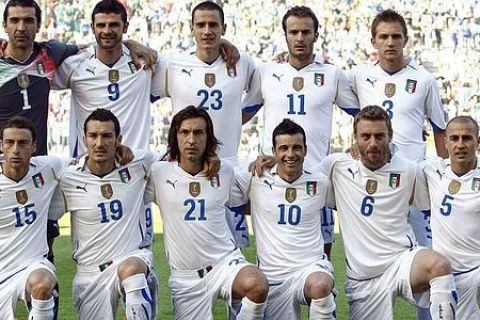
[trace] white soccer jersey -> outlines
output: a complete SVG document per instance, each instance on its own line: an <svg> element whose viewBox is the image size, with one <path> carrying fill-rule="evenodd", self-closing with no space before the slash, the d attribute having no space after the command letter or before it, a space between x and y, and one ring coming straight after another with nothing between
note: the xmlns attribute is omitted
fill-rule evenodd
<svg viewBox="0 0 480 320"><path fill-rule="evenodd" d="M236 66L236 74L233 69L227 67L226 63L221 56L210 65L197 58L195 54L175 54L167 58L166 85L167 95L171 96L174 114L190 105L206 109L213 122L215 135L222 143L218 153L220 158L236 158L241 136L242 116L242 106L241 101L243 93L250 89L250 82L255 68L253 60L246 53L241 53L240 58ZM154 81L161 83L163 79L157 79L157 74Z"/></svg>
<svg viewBox="0 0 480 320"><path fill-rule="evenodd" d="M431 210L432 248L447 257L451 263L454 272L462 272L470 270L480 265L480 173L480 157L477 161L477 167L459 178L451 169L451 163L449 159L434 158L423 162L418 166L415 205L422 210Z"/></svg>
<svg viewBox="0 0 480 320"><path fill-rule="evenodd" d="M316 174L305 172L292 183L288 183L276 174L276 166L271 171L260 177L253 176L248 172L237 173L238 187L249 196L251 202L253 227L256 236L257 258L258 266L267 277L270 283L280 283L284 281L296 271L309 265L325 259L323 248L324 243L321 232L321 209L325 204L326 197L330 183L327 177L320 173Z"/></svg>
<svg viewBox="0 0 480 320"><path fill-rule="evenodd" d="M417 162L423 160L425 156L425 146L422 135L424 119L428 118L432 126L442 130L446 128L446 115L444 111L438 86L435 77L411 59L406 67L392 75L383 70L379 64L362 64L352 69L350 73L353 91L357 94L361 108L370 105L377 105L385 109L391 118L393 129L393 141L398 148L401 156Z"/></svg>
<svg viewBox="0 0 480 320"><path fill-rule="evenodd" d="M399 156L395 153L390 161L378 170L372 171L365 167L360 160L353 160L348 154L333 154L327 157L322 163L322 169L326 175L330 176L334 191L336 205L338 212L347 261L347 276L354 279L367 279L381 275L399 256L404 251L417 245L412 228L408 221L410 202L414 190L415 172L415 164Z"/></svg>
<svg viewBox="0 0 480 320"><path fill-rule="evenodd" d="M272 136L274 128L285 118L289 118L303 127L306 133L308 152L305 162L305 167L310 168L314 165L318 165L321 160L329 153L332 128L333 104L337 104L341 108L349 111L358 109L358 102L356 97L349 88L345 74L340 67L315 61L299 70L288 63L280 63L272 62L259 65L253 77L251 94L247 95L243 103L246 108L254 108L263 104L264 120L264 128L262 136L262 151L266 154L272 154Z"/></svg>
<svg viewBox="0 0 480 320"><path fill-rule="evenodd" d="M68 87L72 89L70 116L70 151L72 156L81 155L87 151L83 143L84 131L84 123L89 114L98 108L103 108L112 111L119 120L124 144L137 149L149 149L151 116L150 115L150 102L151 96L160 97L162 83L152 82L152 71L145 69L136 70L127 48L123 45L123 53L120 59L111 67L104 64L96 58L94 46L84 52L66 59L57 70L55 77L55 87L63 89ZM160 73L163 66L163 60L159 59L155 67L155 72Z"/></svg>
<svg viewBox="0 0 480 320"><path fill-rule="evenodd" d="M59 176L69 162L53 156L47 156L31 158L29 172L18 182L10 179L0 172L0 275L6 275L24 263L45 257L48 252L47 239L46 240L48 211L53 193L58 184ZM4 280L0 276L0 281Z"/></svg>
<svg viewBox="0 0 480 320"><path fill-rule="evenodd" d="M158 158L156 154L146 151L137 151L133 161L124 166L120 166L105 176L99 177L89 172L85 162L87 157L82 158L78 165L69 167L62 176L60 184L66 202L67 208L71 215L71 223L73 258L80 266L94 266L108 262L115 258L132 252L138 249L143 240L143 226L139 221L140 216L144 214L144 193L146 185L146 175L151 166ZM59 219L59 216L51 216L52 219Z"/></svg>
<svg viewBox="0 0 480 320"><path fill-rule="evenodd" d="M225 216L225 209L229 202L231 189L235 181L233 170L228 164L222 161L220 170L216 176L209 180L201 174L193 176L186 172L175 162L160 162L153 165L149 177L149 182L147 190L147 198L156 202L159 206L162 217L164 232L165 247L167 260L173 270L195 270L214 265L224 257L236 249L233 237L229 230Z"/></svg>

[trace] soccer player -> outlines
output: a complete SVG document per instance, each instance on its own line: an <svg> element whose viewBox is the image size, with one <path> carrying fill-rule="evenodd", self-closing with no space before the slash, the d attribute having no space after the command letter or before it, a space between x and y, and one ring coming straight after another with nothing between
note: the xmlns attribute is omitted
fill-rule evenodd
<svg viewBox="0 0 480 320"><path fill-rule="evenodd" d="M243 194L250 198L254 231L256 238L258 267L266 276L270 286L265 317L269 319L300 319L300 304L309 304L309 319L335 319L335 302L332 292L334 283L333 268L323 250L323 238L320 232L321 224L320 209L324 207L330 184L328 179L325 175L307 172L303 167L304 160L307 153L306 136L302 127L287 118L274 129L272 138L273 150L277 165L270 171L265 172L261 178L246 172L237 176L239 186Z"/></svg>
<svg viewBox="0 0 480 320"><path fill-rule="evenodd" d="M445 134L446 116L435 77L412 59L404 56L403 49L408 42L407 28L404 18L396 12L391 10L385 10L377 15L371 24L371 43L378 52L379 61L373 65L369 63L362 64L352 69L351 76L353 91L357 94L361 108L370 105L378 105L386 110L391 120L394 131L393 141L398 148L399 154L405 158L417 162L422 161L425 157L425 143L423 139L423 126L425 119L428 119L432 127L436 150L438 155L445 158L448 156L444 143ZM419 245L431 247L431 233L428 216L423 214L417 209L412 207L409 220L412 225ZM419 319L429 319L425 311L419 310Z"/></svg>
<svg viewBox="0 0 480 320"><path fill-rule="evenodd" d="M419 165L417 172L416 197L415 202L418 208L424 210L430 210L431 214L432 240L433 249L447 257L451 263L458 295L457 319L480 319L480 311L478 305L478 296L480 284L480 268L480 239L479 235L480 223L478 216L480 205L480 161L476 154L479 144L479 133L478 124L470 116L459 116L450 120L446 129L446 147L449 153L449 159L436 158L427 160Z"/></svg>
<svg viewBox="0 0 480 320"><path fill-rule="evenodd" d="M0 224L0 319L14 319L14 312L18 299L23 300L29 308L29 319L49 320L54 319L55 309L59 306L54 303L53 291L57 281L53 264L46 258L48 247L46 239L48 209L61 172L67 164L54 157L41 157L31 158L37 146L37 140L35 126L30 120L20 117L13 117L4 123L0 133L0 148L3 153L3 158L0 164L1 168L0 183L0 209L1 213Z"/></svg>
<svg viewBox="0 0 480 320"><path fill-rule="evenodd" d="M155 76L164 78L157 80L165 84L165 95L171 97L174 113L178 112L187 106L192 105L205 109L213 120L215 134L222 143L218 151L219 158L230 162L234 167L238 165L237 154L241 136L242 116L241 98L244 92L250 90L250 82L255 68L253 60L246 53L241 53L240 58L234 67L229 67L220 55L220 45L226 30L223 8L211 1L202 1L192 11L191 30L196 42L196 50L190 54L177 54L167 57L167 63L166 74ZM229 224L238 246L243 247L248 246L248 234L247 225L243 213L238 210L234 213L227 213Z"/></svg>
<svg viewBox="0 0 480 320"><path fill-rule="evenodd" d="M331 154L322 163L323 172L332 180L334 198L338 211L347 264L346 296L350 307L350 319L393 319L393 304L396 296L402 296L408 301L426 308L430 305L431 319L455 319L456 297L455 287L450 265L445 257L425 247L418 246L411 226L407 221L410 203L414 190L416 165L390 150L389 145L392 140L393 132L388 112L377 106L367 106L356 115L354 121L354 137L358 147L360 159L356 161L346 154ZM430 288L430 301L424 296L428 294Z"/></svg>
<svg viewBox="0 0 480 320"><path fill-rule="evenodd" d="M151 122L150 103L155 97L160 95L160 89L155 87L155 82L152 83L152 70L143 68L137 69L134 64L129 50L123 43L123 34L127 32L128 25L126 8L121 3L115 0L102 0L95 5L92 14L92 29L96 39L96 45L90 47L84 52L66 59L57 71L55 79L55 87L61 89L72 88L72 96L70 114L70 132L69 139L71 156L75 157L85 153L84 136L83 128L85 121L91 112L99 108L107 109L113 112L119 120L122 130L123 143L135 149L148 150L150 141L150 126ZM153 240L153 223L151 205L146 205L145 214L141 219L144 226L145 246L149 246ZM159 73L162 63L160 58L154 66L154 71Z"/></svg>
<svg viewBox="0 0 480 320"><path fill-rule="evenodd" d="M119 122L112 112L104 109L97 109L86 119L84 127L85 141L88 155L82 158L78 165L69 167L59 180L67 208L70 212L73 250L73 258L77 264L77 271L73 281L73 298L81 320L86 319L114 318L120 297L125 299L127 319L156 319L156 292L149 289L147 279L154 274L152 267L152 252L141 247L143 239L142 228L139 222L144 206L143 195L146 185L145 177L150 167L158 157L149 152L138 152L132 162L118 166L115 161L115 152L121 141ZM52 218L58 219L63 213L63 208L56 206L52 213Z"/></svg>
<svg viewBox="0 0 480 320"><path fill-rule="evenodd" d="M332 127L333 106L334 102L347 113L352 114L358 111L358 102L356 96L350 91L346 77L340 67L330 64L323 63L321 56L314 54L314 46L319 36L318 32L319 24L317 17L310 8L303 6L295 6L288 10L282 20L282 24L288 48L288 63L269 62L258 66L252 82L252 94L247 96L243 103L251 118L263 104L264 120L264 128L262 142L262 150L264 154L272 154L272 143L271 139L274 128L285 118L290 118L303 127L307 134L307 143L309 151L304 163L307 169L318 166L320 162L329 152ZM332 210L325 208L321 210L323 217L322 230L325 240L329 244L326 249L329 255L331 243L334 239Z"/></svg>
<svg viewBox="0 0 480 320"><path fill-rule="evenodd" d="M225 206L234 204L230 195L235 185L235 179L233 169L226 161L222 161L218 174L209 179L201 173L203 163L206 158L215 154L219 143L214 134L212 121L205 110L190 105L176 114L173 118L168 137L168 149L171 162L159 162L153 165L149 175L150 179L147 190L147 200L154 200L159 205L163 223L166 255L171 269L171 275L169 280L174 308L174 319L212 319L212 310L215 300L220 298L231 304L232 298L242 299L242 308L236 319L263 319L268 289L265 277L258 269L246 261L240 250L236 246L225 217Z"/></svg>

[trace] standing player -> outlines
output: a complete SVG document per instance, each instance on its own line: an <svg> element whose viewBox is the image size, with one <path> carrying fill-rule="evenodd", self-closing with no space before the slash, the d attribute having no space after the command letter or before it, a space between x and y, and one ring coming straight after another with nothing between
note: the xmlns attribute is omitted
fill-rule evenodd
<svg viewBox="0 0 480 320"><path fill-rule="evenodd" d="M115 159L115 151L121 141L119 120L109 110L97 109L85 120L84 131L88 155L81 159L79 164L68 168L61 178L60 183L67 208L70 212L73 252L73 258L77 264L77 271L73 281L73 298L81 319L114 318L119 300L122 296L125 300L127 319L156 319L156 292L152 292L147 286L147 278L154 274L152 267L153 260L151 250L140 249L143 239L142 226L138 223L144 207L143 196L146 185L145 177L150 167L157 158L150 152L136 154L134 160L127 165L117 166ZM58 205L64 201L56 201L53 218L58 219L64 213Z"/></svg>
<svg viewBox="0 0 480 320"><path fill-rule="evenodd" d="M149 198L154 199L159 205L163 223L166 255L171 268L171 274L169 282L174 306L174 319L212 319L213 304L218 297L230 304L234 298L242 298L242 307L237 319L263 319L268 289L265 277L258 269L248 263L236 245L225 218L225 205L233 205L230 194L234 187L235 179L232 167L225 161L221 161L221 167L217 175L210 179L201 173L204 160L215 154L219 142L214 135L212 121L205 110L190 106L175 114L168 136L168 149L171 162L159 162L152 166L147 194Z"/></svg>
<svg viewBox="0 0 480 320"><path fill-rule="evenodd" d="M211 1L204 1L195 6L192 12L191 30L194 36L196 44L196 50L191 54L177 54L167 58L166 75L157 75L164 77L157 81L166 82L166 95L171 97L174 113L178 112L186 106L193 105L206 110L213 121L215 134L222 143L218 153L219 157L230 162L234 167L238 165L237 154L241 136L242 116L241 98L244 92L250 90L250 82L255 68L253 60L247 55L242 53L235 67L229 67L220 54L220 45L226 30L223 8ZM248 232L246 223L243 213L238 211L226 215L238 246L243 247L248 245Z"/></svg>
<svg viewBox="0 0 480 320"><path fill-rule="evenodd" d="M83 126L90 113L98 108L104 108L112 111L119 119L122 129L125 144L136 149L148 150L150 141L150 125L151 121L150 106L151 97L160 95L160 91L152 83L152 69L136 69L129 51L123 43L123 34L127 32L128 25L126 8L119 2L115 0L102 0L95 5L92 14L92 30L95 35L97 44L84 52L65 60L57 72L55 79L56 88L72 88L72 97L70 115L70 151L72 156L80 155L85 153ZM147 205L145 209L145 215L142 219L144 226L145 246L149 246L153 240L153 226L151 206ZM161 63L160 59L155 66L155 72L160 73Z"/></svg>
<svg viewBox="0 0 480 320"><path fill-rule="evenodd" d="M52 263L46 259L48 248L46 237L48 211L53 193L58 183L58 177L65 165L61 160L53 157L43 157L31 158L36 148L37 141L34 124L28 119L21 117L14 117L4 123L0 133L0 148L3 153L3 158L1 162L0 193L0 319L14 319L14 312L18 299L24 300L30 310L29 319L49 320L54 318L56 306L54 302L53 293L56 282L55 269Z"/></svg>
<svg viewBox="0 0 480 320"><path fill-rule="evenodd" d="M386 110L392 122L394 131L393 140L399 150L399 154L407 159L417 162L422 161L425 157L425 144L423 140L423 125L426 117L432 126L436 150L439 156L446 158L448 155L444 145L446 118L435 77L420 66L412 59L405 59L403 49L408 41L407 28L404 18L396 12L391 10L385 10L377 15L371 24L372 46L378 50L379 61L374 65L367 63L352 69L351 73L353 90L358 96L361 108L370 105L379 105ZM419 244L431 247L431 232L429 224L429 216L423 214L413 206L408 220L412 225ZM419 318L428 319L427 312L419 310Z"/></svg>
<svg viewBox="0 0 480 320"><path fill-rule="evenodd" d="M457 319L480 319L480 311L478 305L478 296L480 285L480 240L479 236L480 222L478 216L480 205L480 162L476 154L479 144L479 133L478 124L469 116L458 116L448 122L446 132L446 146L449 153L449 159L438 158L425 161L419 167L417 173L417 181L416 204L419 209L431 211L432 239L432 246L434 250L446 256L451 262L458 294L458 300Z"/></svg>
<svg viewBox="0 0 480 320"><path fill-rule="evenodd" d="M318 38L319 21L310 8L303 6L295 6L287 11L283 18L282 23L288 48L288 63L282 63L270 62L259 66L255 73L252 84L253 91L244 102L251 118L263 104L264 126L262 144L262 150L264 154L272 154L272 143L271 139L274 128L285 118L290 118L302 126L307 133L308 155L305 160L305 167L310 168L318 166L320 162L329 152L332 127L333 105L335 103L350 115L358 111L358 102L356 97L349 89L344 72L337 66L323 63L320 56L314 54L314 45ZM333 215L331 209L324 208L322 212L323 216L322 230L325 240L329 244L327 248L329 254L334 235L333 230Z"/></svg>
<svg viewBox="0 0 480 320"><path fill-rule="evenodd" d="M430 289L430 310L433 319L455 319L455 287L450 265L446 258L430 249L417 246L411 225L407 221L410 203L414 190L416 165L389 150L389 144L392 140L393 133L390 120L386 111L377 106L367 106L356 115L354 121L354 136L359 150L360 160L355 160L346 154L334 154L327 157L322 163L323 172L331 178L339 217L347 264L347 278L345 291L350 308L350 319L393 319L393 304L395 296L401 296L410 302L426 308L429 304L424 294Z"/></svg>
<svg viewBox="0 0 480 320"><path fill-rule="evenodd" d="M257 249L257 263L262 272L266 275L270 286L265 319L300 319L300 304L309 304L310 319L335 319L335 302L332 292L334 282L333 275L333 268L323 251L323 239L319 230L321 226L321 216L319 210L324 207L328 189L330 184L327 177L321 174L313 174L303 170L303 164L307 151L305 132L301 126L286 118L273 130L273 152L278 166L259 177L253 176L247 172L237 178L243 194L250 198Z"/></svg>
<svg viewBox="0 0 480 320"><path fill-rule="evenodd" d="M77 46L66 45L55 41L45 42L34 42L35 37L40 28L41 20L41 9L34 0L12 0L7 2L3 14L3 25L8 38L8 43L4 51L4 56L0 57L0 68L2 76L0 80L0 125L15 115L20 115L29 119L34 123L38 136L38 144L35 154L47 155L47 129L48 101L50 89L50 83L54 77L55 71L63 60L78 51Z"/></svg>

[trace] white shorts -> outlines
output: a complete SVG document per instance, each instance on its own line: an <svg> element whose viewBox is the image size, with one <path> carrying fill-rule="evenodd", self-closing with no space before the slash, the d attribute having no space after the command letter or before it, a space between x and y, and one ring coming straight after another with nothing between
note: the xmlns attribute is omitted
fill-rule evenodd
<svg viewBox="0 0 480 320"><path fill-rule="evenodd" d="M117 275L117 268L121 262L130 257L137 257L143 260L147 265L149 269L149 278L155 274L152 266L153 258L152 252L146 249L140 249L129 254L115 259L107 266L102 266L103 271L100 271L100 266L93 266L89 267L81 266L77 266L77 270L73 282L73 297L74 303L78 310L80 320L95 319L114 319L119 301L124 298L121 289L121 284ZM151 292L152 297L156 297L156 292ZM151 307L156 311L156 305ZM156 304L156 299L152 301Z"/></svg>
<svg viewBox="0 0 480 320"><path fill-rule="evenodd" d="M480 312L477 300L480 294L480 269L478 266L477 268L469 272L454 275L456 289L458 296L457 308L456 315L457 319L480 320Z"/></svg>
<svg viewBox="0 0 480 320"><path fill-rule="evenodd" d="M351 320L362 320L366 319L373 320L382 320L393 319L393 308L396 297L401 296L409 302L415 305L425 308L429 308L429 291L419 294L413 295L410 282L410 272L415 255L421 250L427 249L423 247L418 247L412 250L408 250L401 254L393 264L380 276L371 279L363 280L346 279L345 290L348 303L350 308L349 312Z"/></svg>
<svg viewBox="0 0 480 320"><path fill-rule="evenodd" d="M240 250L238 249L229 254L215 265L201 270L172 270L169 282L172 298L174 319L178 320L180 319L185 320L189 319L194 320L200 319L205 320L213 319L213 306L217 299L224 299L230 306L232 299L232 285L239 271L244 267L251 265L244 257Z"/></svg>
<svg viewBox="0 0 480 320"><path fill-rule="evenodd" d="M46 258L32 262L32 261L24 264L8 274L0 274L0 319L5 320L14 319L14 311L16 308L17 300L21 299L22 301L26 302L27 298L25 295L25 291L28 278L33 271L40 269L45 269L51 273L56 279L54 265Z"/></svg>
<svg viewBox="0 0 480 320"><path fill-rule="evenodd" d="M330 262L326 258L325 260L305 267L294 273L279 285L270 285L265 316L265 319L288 320L299 320L301 315L300 306L309 304L304 295L305 282L308 276L315 272L323 272L329 275L333 280L333 268Z"/></svg>
<svg viewBox="0 0 480 320"><path fill-rule="evenodd" d="M417 242L420 246L431 248L432 246L432 232L430 226L430 215L427 215L415 207L411 206L409 215L408 220L411 225L415 235Z"/></svg>

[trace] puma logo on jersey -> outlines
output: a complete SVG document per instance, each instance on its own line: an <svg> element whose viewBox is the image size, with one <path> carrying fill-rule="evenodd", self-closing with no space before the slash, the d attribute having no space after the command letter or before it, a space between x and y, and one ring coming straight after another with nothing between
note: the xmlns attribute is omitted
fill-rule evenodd
<svg viewBox="0 0 480 320"><path fill-rule="evenodd" d="M353 172L354 171L350 168L348 168L348 172L352 175L352 179L355 179L355 174L359 171Z"/></svg>
<svg viewBox="0 0 480 320"><path fill-rule="evenodd" d="M176 180L173 182L170 180L166 180L166 183L169 184L175 189L175 184L176 184L178 180Z"/></svg>
<svg viewBox="0 0 480 320"><path fill-rule="evenodd" d="M439 179L442 180L444 173L443 173L439 170L437 168L436 172L439 176Z"/></svg>
<svg viewBox="0 0 480 320"><path fill-rule="evenodd" d="M370 83L372 86L373 87L374 87L374 83L378 80L376 79L372 78L374 79L367 78L366 81Z"/></svg>
<svg viewBox="0 0 480 320"><path fill-rule="evenodd" d="M274 73L271 75L278 80L280 82L281 81L281 77L283 77L283 74L279 75L278 75Z"/></svg>
<svg viewBox="0 0 480 320"><path fill-rule="evenodd" d="M76 189L80 190L84 190L82 191L87 192L86 187L86 183L83 187L81 186L76 186Z"/></svg>
<svg viewBox="0 0 480 320"><path fill-rule="evenodd" d="M264 180L264 183L268 185L269 186L271 190L273 190L272 185L273 187L274 182L270 183L266 180Z"/></svg>
<svg viewBox="0 0 480 320"><path fill-rule="evenodd" d="M91 67L93 68L86 68L86 71L92 73L93 76L95 76L95 67Z"/></svg>
<svg viewBox="0 0 480 320"><path fill-rule="evenodd" d="M186 69L182 69L181 72L184 73L188 74L189 76L190 78L191 76L191 71L192 73L193 69L188 70Z"/></svg>

